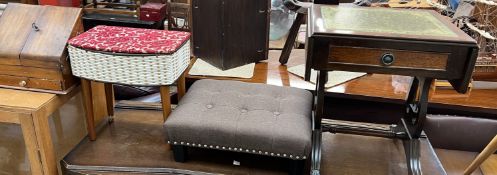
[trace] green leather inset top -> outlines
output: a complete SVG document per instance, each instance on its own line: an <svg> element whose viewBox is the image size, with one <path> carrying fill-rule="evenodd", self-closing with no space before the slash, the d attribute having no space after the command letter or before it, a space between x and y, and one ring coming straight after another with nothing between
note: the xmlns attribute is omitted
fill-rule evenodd
<svg viewBox="0 0 497 175"><path fill-rule="evenodd" d="M395 10L383 8L345 8L341 7L321 6L321 12L324 23L324 27L328 30L338 30L358 32L381 33L397 35L408 35L446 37L456 37L458 36L428 11L416 10Z"/></svg>

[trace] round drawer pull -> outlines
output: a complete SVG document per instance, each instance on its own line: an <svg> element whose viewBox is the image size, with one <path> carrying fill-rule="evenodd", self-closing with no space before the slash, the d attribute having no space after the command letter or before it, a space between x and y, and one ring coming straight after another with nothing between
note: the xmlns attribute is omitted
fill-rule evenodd
<svg viewBox="0 0 497 175"><path fill-rule="evenodd" d="M390 53L386 53L382 55L381 60L382 64L388 66L392 64L393 64L393 63L395 59L394 55Z"/></svg>
<svg viewBox="0 0 497 175"><path fill-rule="evenodd" d="M27 82L26 84L26 81L20 81L19 84L19 86L23 87L26 86Z"/></svg>

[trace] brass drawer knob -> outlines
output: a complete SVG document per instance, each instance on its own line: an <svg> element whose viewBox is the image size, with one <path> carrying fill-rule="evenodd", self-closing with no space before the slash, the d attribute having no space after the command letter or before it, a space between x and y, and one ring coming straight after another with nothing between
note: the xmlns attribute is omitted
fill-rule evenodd
<svg viewBox="0 0 497 175"><path fill-rule="evenodd" d="M388 66L392 64L393 64L393 63L395 59L394 55L390 53L386 53L382 55L381 59L381 63L386 66Z"/></svg>
<svg viewBox="0 0 497 175"><path fill-rule="evenodd" d="M25 82L27 81L22 80L24 81L20 81L19 84L19 86L24 87L25 87L27 83Z"/></svg>

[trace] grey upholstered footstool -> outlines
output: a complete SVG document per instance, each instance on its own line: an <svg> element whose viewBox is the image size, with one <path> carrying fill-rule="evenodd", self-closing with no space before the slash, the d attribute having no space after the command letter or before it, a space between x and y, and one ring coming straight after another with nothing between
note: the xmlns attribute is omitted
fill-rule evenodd
<svg viewBox="0 0 497 175"><path fill-rule="evenodd" d="M312 94L305 90L287 87L281 87L269 85L248 83L233 81L207 80L200 80L194 83L164 124L166 140L172 145L176 161L185 162L186 147L199 147L279 157L291 159L293 163L298 163L302 165L292 167L302 168L304 160L308 158L311 150L311 128Z"/></svg>

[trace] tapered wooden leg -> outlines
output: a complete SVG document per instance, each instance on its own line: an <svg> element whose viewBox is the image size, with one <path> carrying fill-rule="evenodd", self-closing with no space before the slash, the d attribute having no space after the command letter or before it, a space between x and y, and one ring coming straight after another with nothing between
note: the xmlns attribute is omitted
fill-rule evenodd
<svg viewBox="0 0 497 175"><path fill-rule="evenodd" d="M495 152L497 151L497 134L491 141L469 166L468 166L464 172L464 175L468 175L472 173L491 155Z"/></svg>
<svg viewBox="0 0 497 175"><path fill-rule="evenodd" d="M168 117L171 112L171 104L169 87L167 86L161 86L160 89L161 100L163 111L163 122L165 122L166 121ZM166 150L170 150L171 148L169 144L166 144L165 146Z"/></svg>
<svg viewBox="0 0 497 175"><path fill-rule="evenodd" d="M105 88L105 92L106 100L107 110L109 118L109 123L113 122L114 112L114 97L113 84L110 83L106 83L104 84Z"/></svg>
<svg viewBox="0 0 497 175"><path fill-rule="evenodd" d="M163 112L163 121L165 122L167 118L171 112L171 105L170 96L169 87L167 86L161 86L160 88L160 92L162 104Z"/></svg>
<svg viewBox="0 0 497 175"><path fill-rule="evenodd" d="M81 81L81 86L84 104L84 106L86 110L86 118L88 134L90 140L92 141L96 140L96 133L95 129L93 103L91 87L91 81L82 78Z"/></svg>
<svg viewBox="0 0 497 175"><path fill-rule="evenodd" d="M54 175L58 174L57 161L55 150L51 133L49 118L51 116L43 113L34 113L33 116L36 135L40 152L42 162L44 171L44 174L49 175Z"/></svg>
<svg viewBox="0 0 497 175"><path fill-rule="evenodd" d="M178 78L177 83L177 89L178 103L184 95L185 95L186 91L185 83L186 71Z"/></svg>
<svg viewBox="0 0 497 175"><path fill-rule="evenodd" d="M38 155L38 151L37 140L35 132L34 124L32 118L33 117L23 116L19 118L20 120L21 127L24 140L27 151L28 158L30 162L31 173L34 174L43 174L40 157Z"/></svg>

